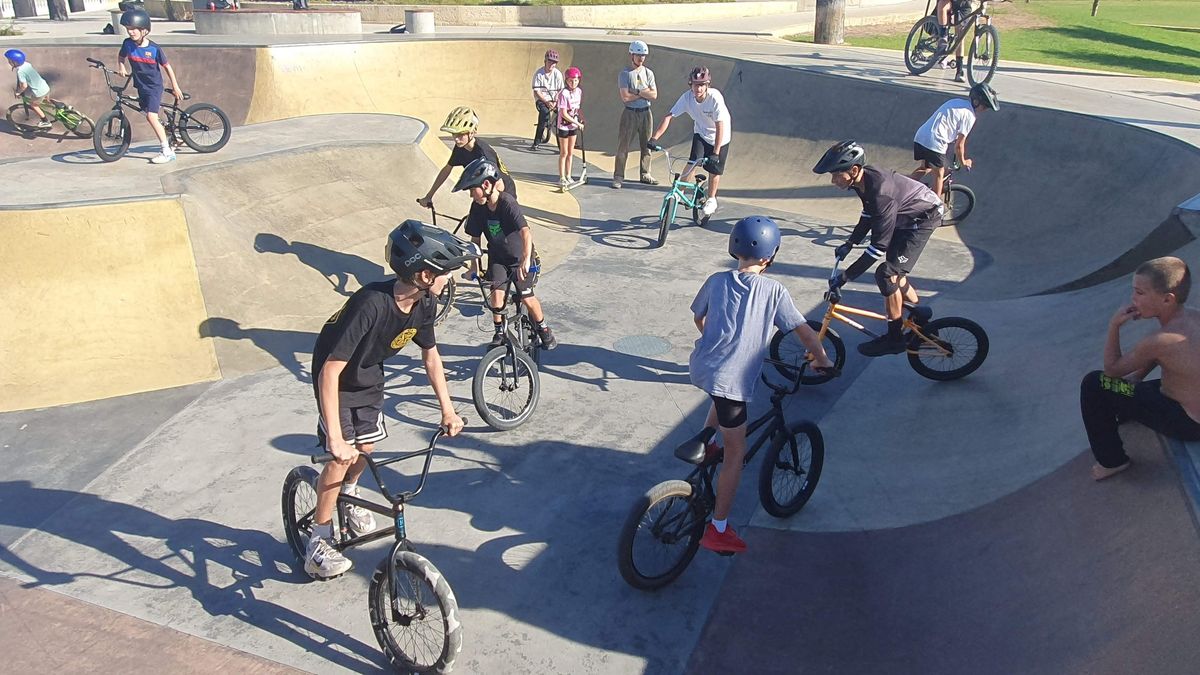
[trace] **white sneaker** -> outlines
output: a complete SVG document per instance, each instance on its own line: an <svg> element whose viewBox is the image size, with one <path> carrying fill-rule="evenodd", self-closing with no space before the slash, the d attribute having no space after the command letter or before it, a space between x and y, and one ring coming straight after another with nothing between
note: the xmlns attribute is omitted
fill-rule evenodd
<svg viewBox="0 0 1200 675"><path fill-rule="evenodd" d="M372 513L368 510L362 507L355 505L349 505L347 508L347 527L354 536L359 536L373 531L376 527L376 523ZM350 494L356 497L360 496L357 486Z"/></svg>
<svg viewBox="0 0 1200 675"><path fill-rule="evenodd" d="M37 123L37 128L42 129L48 129L52 128L53 124L50 120L42 120Z"/></svg>
<svg viewBox="0 0 1200 675"><path fill-rule="evenodd" d="M564 178L560 178L559 185L559 193L563 193L567 192L568 181Z"/></svg>
<svg viewBox="0 0 1200 675"><path fill-rule="evenodd" d="M306 573L314 578L323 580L333 578L345 573L352 568L353 563L338 551L326 540L320 537L312 537L308 544L304 568Z"/></svg>
<svg viewBox="0 0 1200 675"><path fill-rule="evenodd" d="M718 207L718 203L716 197L710 197L704 203L702 211L704 216L709 217L715 213Z"/></svg>
<svg viewBox="0 0 1200 675"><path fill-rule="evenodd" d="M163 164L175 161L176 157L175 152L169 153L161 153L150 160L151 163L156 164Z"/></svg>

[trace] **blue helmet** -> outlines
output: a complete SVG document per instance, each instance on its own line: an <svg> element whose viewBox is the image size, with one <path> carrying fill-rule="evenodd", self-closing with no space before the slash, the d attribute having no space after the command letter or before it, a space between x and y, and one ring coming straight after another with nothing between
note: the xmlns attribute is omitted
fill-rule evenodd
<svg viewBox="0 0 1200 675"><path fill-rule="evenodd" d="M781 239L779 227L773 219L763 216L751 216L739 220L735 225L730 235L728 251L734 258L763 259L772 259L778 250Z"/></svg>
<svg viewBox="0 0 1200 675"><path fill-rule="evenodd" d="M21 50L15 49L9 49L4 54L5 58L19 66L26 62L26 55Z"/></svg>

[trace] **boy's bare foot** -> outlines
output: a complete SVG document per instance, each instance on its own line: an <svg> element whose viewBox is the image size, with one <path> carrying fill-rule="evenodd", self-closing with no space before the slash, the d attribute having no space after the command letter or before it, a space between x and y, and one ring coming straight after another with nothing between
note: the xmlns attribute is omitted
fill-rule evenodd
<svg viewBox="0 0 1200 675"><path fill-rule="evenodd" d="M1127 460L1124 464L1111 468L1104 467L1098 463L1093 465L1091 469L1091 475L1095 481L1101 481L1113 476L1126 470L1131 464Z"/></svg>

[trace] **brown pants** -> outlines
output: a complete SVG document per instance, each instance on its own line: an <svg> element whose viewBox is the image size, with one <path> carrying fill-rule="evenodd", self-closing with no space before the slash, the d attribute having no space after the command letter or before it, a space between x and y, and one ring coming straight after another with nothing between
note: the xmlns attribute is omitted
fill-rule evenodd
<svg viewBox="0 0 1200 675"><path fill-rule="evenodd" d="M652 129L652 115L650 109L632 110L626 107L622 113L619 125L618 140L614 166L614 178L623 180L629 151L629 145L636 135L640 152L640 177L644 178L650 174L650 167L651 155L646 145L650 138Z"/></svg>

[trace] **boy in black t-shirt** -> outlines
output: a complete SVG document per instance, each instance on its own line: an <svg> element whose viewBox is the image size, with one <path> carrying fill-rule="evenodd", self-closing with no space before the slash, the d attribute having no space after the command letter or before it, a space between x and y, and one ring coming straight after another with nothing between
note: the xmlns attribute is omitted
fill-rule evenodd
<svg viewBox="0 0 1200 675"><path fill-rule="evenodd" d="M487 240L488 264L486 276L492 290L490 304L497 308L504 300L504 289L511 271L516 273L516 289L529 313L544 349L551 350L557 346L556 338L545 322L540 302L534 295L540 261L535 250L531 232L515 196L498 190L499 169L487 159L477 159L465 168L453 191L468 190L473 202L465 226L465 232L477 246L484 236ZM495 334L488 348L503 344L503 331L499 316L494 315ZM479 273L473 263L471 273Z"/></svg>
<svg viewBox="0 0 1200 675"><path fill-rule="evenodd" d="M305 571L315 578L329 579L350 570L352 563L328 543L333 536L332 519L339 485L342 492L357 495L357 481L367 464L359 453L371 453L375 443L387 437L383 419L384 362L413 341L422 351L423 364L442 412L441 423L452 437L462 429L464 423L453 408L434 334L435 300L453 271L480 257L478 246L463 241L446 232L408 219L390 234L387 249L387 262L398 278L371 283L356 291L322 328L314 348L312 372L319 413L318 436L321 446L336 459L326 464L318 483L313 530L307 549ZM370 511L351 505L345 525L355 536L374 530L375 524Z"/></svg>
<svg viewBox="0 0 1200 675"><path fill-rule="evenodd" d="M416 201L425 208L432 208L432 197L448 178L453 167L465 167L477 159L486 159L498 168L500 180L496 183L498 190L517 197L517 188L506 167L491 146L476 138L479 118L469 107L459 107L451 111L441 130L452 135L455 142L449 160L436 176L433 184L426 196Z"/></svg>

